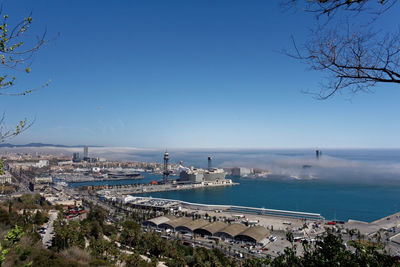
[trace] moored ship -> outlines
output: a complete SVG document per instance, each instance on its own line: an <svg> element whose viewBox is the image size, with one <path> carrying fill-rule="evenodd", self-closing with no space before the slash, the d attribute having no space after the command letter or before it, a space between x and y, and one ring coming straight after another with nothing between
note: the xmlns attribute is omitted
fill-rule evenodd
<svg viewBox="0 0 400 267"><path fill-rule="evenodd" d="M144 178L140 173L136 172L119 171L117 172L111 172L107 173L107 178L110 180L125 180L140 179Z"/></svg>

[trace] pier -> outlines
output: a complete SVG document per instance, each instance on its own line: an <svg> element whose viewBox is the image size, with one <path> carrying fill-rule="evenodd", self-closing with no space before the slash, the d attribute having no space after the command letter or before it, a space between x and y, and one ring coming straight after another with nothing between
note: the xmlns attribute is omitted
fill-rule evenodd
<svg viewBox="0 0 400 267"><path fill-rule="evenodd" d="M161 192L166 191L189 190L201 188L210 188L215 187L228 186L239 185L239 183L235 183L229 179L225 179L222 181L207 182L195 183L180 183L172 184L174 183L158 184L135 184L127 186L122 186L118 185L112 186L108 186L104 190L98 191L98 194L108 194L113 193L121 195L141 194L146 193Z"/></svg>
<svg viewBox="0 0 400 267"><path fill-rule="evenodd" d="M234 213L253 215L259 218L265 216L282 217L290 219L305 219L317 221L324 221L325 219L321 214L317 213L282 210L252 207L228 205L208 204L194 203L171 199L135 196L129 196L120 196L119 200L133 207L137 207L148 208L156 210L175 209L184 208L193 211L199 211L199 210L211 212L217 212L229 214ZM100 195L101 198L117 201L114 194L109 194L107 195Z"/></svg>
<svg viewBox="0 0 400 267"><path fill-rule="evenodd" d="M139 180L145 178L142 176L136 176L138 177L131 178L127 177L115 178L102 178L86 177L82 178L82 177L74 179L75 178L66 179L62 181L78 183L83 182L109 182L116 181L135 180Z"/></svg>
<svg viewBox="0 0 400 267"><path fill-rule="evenodd" d="M182 201L174 200L180 203L184 206L188 207L192 209L215 210L221 209L226 212L233 212L249 214L285 217L297 219L325 220L325 219L321 214L304 212L292 211L272 209L259 208L253 207L238 206L228 205L217 205L207 204L193 203Z"/></svg>

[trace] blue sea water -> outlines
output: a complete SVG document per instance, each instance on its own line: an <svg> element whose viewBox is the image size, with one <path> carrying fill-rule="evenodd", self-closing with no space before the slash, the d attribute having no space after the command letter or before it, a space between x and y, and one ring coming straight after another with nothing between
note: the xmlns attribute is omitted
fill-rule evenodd
<svg viewBox="0 0 400 267"><path fill-rule="evenodd" d="M145 195L148 196L173 199L178 199L192 202L212 204L226 204L287 210L319 213L327 219L340 219L342 220L353 219L365 221L373 221L382 217L392 214L400 208L400 186L392 186L386 185L382 186L341 183L322 181L275 181L259 180L240 178L232 178L236 182L240 182L239 186L226 187L222 188L196 189L188 191L181 191L159 192Z"/></svg>
<svg viewBox="0 0 400 267"><path fill-rule="evenodd" d="M373 221L396 212L400 210L400 150L329 150L323 151L323 157L318 160L314 158L314 150L245 150L199 151L173 150L169 151L172 161L178 162L182 159L188 165L193 165L197 167L206 167L206 156L211 154L214 158L213 166L224 167L243 166L269 169L274 173L279 174L280 179L245 178L231 177L234 182L241 183L238 186L151 193L146 196L176 199L192 202L214 204L227 204L319 213L329 219ZM146 152L141 156L148 161L159 161L163 153ZM146 174L144 179L135 182L148 182L161 179L160 175ZM135 160L140 159L140 153L136 153ZM302 168L305 164L313 166L310 168ZM128 183L126 180L112 183ZM96 182L102 185L106 182Z"/></svg>

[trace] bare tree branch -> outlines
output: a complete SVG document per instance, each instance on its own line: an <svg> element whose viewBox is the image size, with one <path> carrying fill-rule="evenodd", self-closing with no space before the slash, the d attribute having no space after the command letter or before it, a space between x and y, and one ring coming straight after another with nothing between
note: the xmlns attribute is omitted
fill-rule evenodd
<svg viewBox="0 0 400 267"><path fill-rule="evenodd" d="M304 62L313 70L321 71L327 74L327 82L323 84L323 89L318 96L322 99L327 99L338 91L347 88L353 93L370 89L377 83L393 83L400 84L400 32L390 35L381 35L369 32L355 32L343 34L333 31L329 32L323 32L323 35L316 33L315 38L306 43L302 49L303 53L302 55L293 40L296 53L289 55Z"/></svg>
<svg viewBox="0 0 400 267"><path fill-rule="evenodd" d="M327 74L318 93L312 92L320 99L326 99L339 92L346 91L353 94L362 91L369 91L378 83L385 83L400 84L400 31L384 34L375 29L371 21L366 24L354 23L354 19L347 17L347 24L341 23L328 22L311 31L311 38L303 45L299 46L292 36L293 52L284 51L284 53L308 65L310 69ZM370 14L379 15L385 12L395 4L398 0L314 0L310 1L296 0L285 1L283 5L290 5L303 4L305 11L316 13L318 18L324 15L331 18L340 11L359 12L371 11Z"/></svg>
<svg viewBox="0 0 400 267"><path fill-rule="evenodd" d="M371 14L379 15L385 12L398 2L398 0L286 0L281 2L281 6L286 10L291 9L298 9L299 5L301 10L302 10L316 14L317 18L320 18L325 15L326 16L331 17L341 11L356 13L364 12L368 12Z"/></svg>

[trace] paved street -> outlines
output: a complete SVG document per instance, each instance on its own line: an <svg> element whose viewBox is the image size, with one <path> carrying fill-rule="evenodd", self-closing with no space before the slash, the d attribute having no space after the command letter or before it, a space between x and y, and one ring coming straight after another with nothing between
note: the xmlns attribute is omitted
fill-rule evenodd
<svg viewBox="0 0 400 267"><path fill-rule="evenodd" d="M54 225L53 227L54 222L57 218L58 211L54 210L50 210L49 213L49 221L46 228L47 228L46 232L42 237L42 241L44 246L47 248L51 246L51 240L53 239L54 235Z"/></svg>

